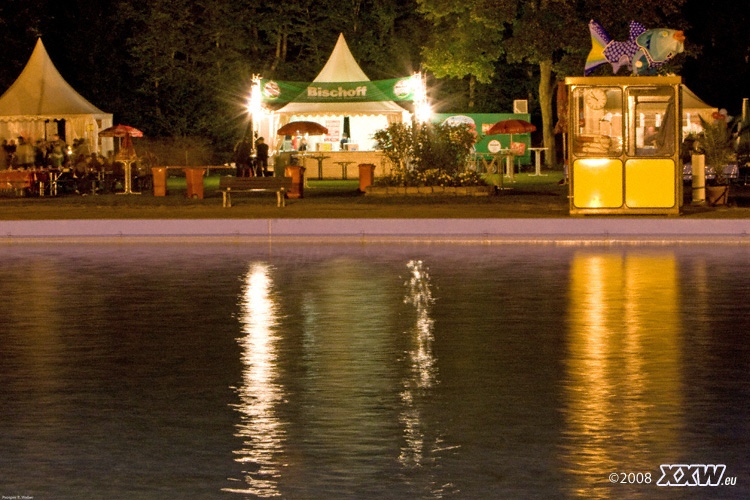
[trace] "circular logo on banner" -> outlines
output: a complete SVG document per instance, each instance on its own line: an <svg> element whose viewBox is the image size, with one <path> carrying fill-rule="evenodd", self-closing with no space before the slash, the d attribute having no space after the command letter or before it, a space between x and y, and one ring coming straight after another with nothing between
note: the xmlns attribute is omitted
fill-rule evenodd
<svg viewBox="0 0 750 500"><path fill-rule="evenodd" d="M476 126L474 121L471 117L463 115L456 115L448 117L444 120L443 124L451 126L454 126L462 124L468 124L471 128L475 128Z"/></svg>
<svg viewBox="0 0 750 500"><path fill-rule="evenodd" d="M500 143L499 140L493 139L488 143L487 147L488 151L492 153L496 153L500 151L502 148Z"/></svg>
<svg viewBox="0 0 750 500"><path fill-rule="evenodd" d="M281 92L279 87L277 83L273 81L269 81L264 85L263 89L263 93L266 98L271 99L275 99L279 98Z"/></svg>
<svg viewBox="0 0 750 500"><path fill-rule="evenodd" d="M404 79L397 81L393 88L393 92L396 97L400 99L403 99L409 96L412 92L412 88L411 81L407 79Z"/></svg>

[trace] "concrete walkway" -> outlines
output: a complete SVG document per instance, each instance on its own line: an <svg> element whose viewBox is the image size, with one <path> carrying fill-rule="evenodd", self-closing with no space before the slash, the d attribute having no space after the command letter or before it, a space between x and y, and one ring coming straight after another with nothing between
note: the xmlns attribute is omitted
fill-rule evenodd
<svg viewBox="0 0 750 500"><path fill-rule="evenodd" d="M750 244L750 219L588 218L562 219L193 219L137 219L0 221L0 241L12 242L33 241L110 241L176 239L195 239L207 241L235 240L310 241L420 241L508 243L512 242L533 243L598 242L602 243L633 242L676 243L724 242L732 244Z"/></svg>

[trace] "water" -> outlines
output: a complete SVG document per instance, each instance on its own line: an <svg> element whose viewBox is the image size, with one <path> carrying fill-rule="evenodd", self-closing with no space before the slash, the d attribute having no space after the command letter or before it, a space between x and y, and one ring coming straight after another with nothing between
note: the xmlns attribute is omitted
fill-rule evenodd
<svg viewBox="0 0 750 500"><path fill-rule="evenodd" d="M5 245L0 267L0 493L4 498L69 499L286 498L290 499L545 498L747 498L750 494L750 443L749 250L742 247L581 247L454 245L351 245L60 245ZM723 464L734 486L658 487L661 464ZM611 473L633 473L634 484L611 484Z"/></svg>

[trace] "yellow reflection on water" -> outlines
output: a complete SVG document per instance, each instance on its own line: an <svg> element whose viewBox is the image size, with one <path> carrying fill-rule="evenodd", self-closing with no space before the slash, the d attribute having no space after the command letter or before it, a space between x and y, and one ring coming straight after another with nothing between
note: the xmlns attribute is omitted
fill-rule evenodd
<svg viewBox="0 0 750 500"><path fill-rule="evenodd" d="M282 389L277 381L277 308L271 292L272 284L269 265L255 262L247 272L241 300L241 323L244 336L239 339L243 369L243 384L238 390L240 401L236 408L242 417L235 436L242 438L242 448L236 451L236 461L247 464L249 470L245 471L246 488L228 489L228 491L257 495L261 497L279 496L278 483L280 465L277 458L284 445L284 432L275 410L282 397Z"/></svg>
<svg viewBox="0 0 750 500"><path fill-rule="evenodd" d="M606 498L610 491L609 474L619 472L657 471L659 463L668 463L670 450L678 438L681 425L680 358L681 328L677 263L673 253L629 254L579 252L571 264L569 297L567 375L564 388L565 399L566 441L565 459L574 479L573 489L577 495ZM597 495L595 487L604 488Z"/></svg>

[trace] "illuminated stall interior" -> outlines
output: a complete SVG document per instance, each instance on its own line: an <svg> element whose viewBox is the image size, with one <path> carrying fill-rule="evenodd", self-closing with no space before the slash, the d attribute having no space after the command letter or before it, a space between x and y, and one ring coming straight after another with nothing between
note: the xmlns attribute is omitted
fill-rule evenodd
<svg viewBox="0 0 750 500"><path fill-rule="evenodd" d="M570 167L570 213L575 214L598 213L654 213L673 214L679 213L681 194L679 155L681 121L676 118L680 115L680 77L587 77L565 79L569 88L571 114L569 151Z"/></svg>
<svg viewBox="0 0 750 500"><path fill-rule="evenodd" d="M376 175L383 169L383 154L375 150L376 142L372 137L376 131L386 128L393 123L399 123L411 115L394 101L349 102L297 102L293 101L267 115L260 133L266 137L276 164L286 164L289 154L298 150L301 139L306 141L305 159L309 175L316 177L318 168L315 157L319 157L323 177L338 178L343 177L341 162L349 160L353 167L349 172L350 176L357 177L356 164L361 163L376 164ZM327 63L312 83L370 82L352 55L341 33ZM288 122L311 121L322 125L328 129L328 134L299 137L277 136L275 131ZM342 144L345 132L348 137Z"/></svg>

